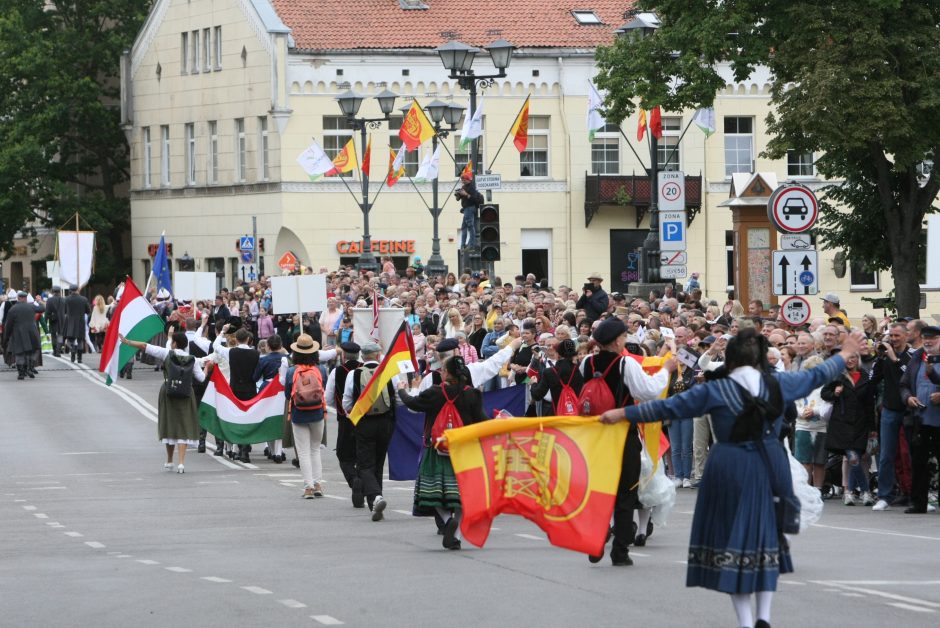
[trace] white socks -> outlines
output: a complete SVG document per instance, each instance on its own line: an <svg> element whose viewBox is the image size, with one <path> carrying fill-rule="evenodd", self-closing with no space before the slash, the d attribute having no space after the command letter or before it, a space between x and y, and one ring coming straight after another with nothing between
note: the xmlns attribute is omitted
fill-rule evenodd
<svg viewBox="0 0 940 628"><path fill-rule="evenodd" d="M750 602L751 594L730 594L738 620L738 625L744 628L753 628L753 617Z"/></svg>
<svg viewBox="0 0 940 628"><path fill-rule="evenodd" d="M651 517L652 511L651 509L643 508L638 510L638 535L646 535L646 531Z"/></svg>
<svg viewBox="0 0 940 628"><path fill-rule="evenodd" d="M771 607L773 595L773 591L761 591L756 593L756 611L757 619L770 623Z"/></svg>

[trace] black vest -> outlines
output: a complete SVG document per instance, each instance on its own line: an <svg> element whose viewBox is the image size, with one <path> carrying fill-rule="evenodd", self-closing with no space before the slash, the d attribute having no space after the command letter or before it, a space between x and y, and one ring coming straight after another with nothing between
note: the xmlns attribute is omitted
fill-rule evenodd
<svg viewBox="0 0 940 628"><path fill-rule="evenodd" d="M256 349L235 348L229 350L230 376L230 385L235 396L241 400L249 400L255 397L257 393L257 387L254 378L254 372L260 358L260 354Z"/></svg>
<svg viewBox="0 0 940 628"><path fill-rule="evenodd" d="M335 383L334 403L338 416L347 417L346 413L342 405L342 398L344 393L346 380L349 374L362 365L358 360L347 360L346 362L335 367Z"/></svg>

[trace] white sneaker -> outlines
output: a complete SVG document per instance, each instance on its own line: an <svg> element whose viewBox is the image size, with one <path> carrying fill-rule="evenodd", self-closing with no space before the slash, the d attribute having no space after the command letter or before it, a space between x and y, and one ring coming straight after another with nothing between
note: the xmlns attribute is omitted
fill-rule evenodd
<svg viewBox="0 0 940 628"><path fill-rule="evenodd" d="M687 489L692 487L691 481L690 480L686 478L681 481L681 487Z"/></svg>
<svg viewBox="0 0 940 628"><path fill-rule="evenodd" d="M177 472L178 474L182 474L185 473L184 465L183 464L179 464L177 468Z"/></svg>
<svg viewBox="0 0 940 628"><path fill-rule="evenodd" d="M682 480L679 478L672 478L671 480L672 482L676 488L680 488L682 485Z"/></svg>
<svg viewBox="0 0 940 628"><path fill-rule="evenodd" d="M165 471L171 471L173 468L173 464L171 463L164 463L164 465L163 467Z"/></svg>
<svg viewBox="0 0 940 628"><path fill-rule="evenodd" d="M874 504L875 500L870 492L866 491L862 493L861 498L862 503L866 506L870 506Z"/></svg>
<svg viewBox="0 0 940 628"><path fill-rule="evenodd" d="M843 502L845 506L852 506L856 505L856 500L854 496L851 491L848 491L843 494Z"/></svg>
<svg viewBox="0 0 940 628"><path fill-rule="evenodd" d="M928 503L927 508L926 507L927 512L935 512L937 509L937 507L933 505Z"/></svg>
<svg viewBox="0 0 940 628"><path fill-rule="evenodd" d="M377 522L383 520L384 517L383 513L386 507L387 507L387 503L381 495L376 497L376 498L373 504L372 521Z"/></svg>
<svg viewBox="0 0 940 628"><path fill-rule="evenodd" d="M888 501L883 499L879 499L872 508L873 511L884 511L890 508Z"/></svg>

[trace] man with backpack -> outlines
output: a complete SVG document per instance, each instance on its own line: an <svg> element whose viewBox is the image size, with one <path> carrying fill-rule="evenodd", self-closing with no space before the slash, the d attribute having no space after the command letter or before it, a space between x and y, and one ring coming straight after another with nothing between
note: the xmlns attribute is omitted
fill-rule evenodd
<svg viewBox="0 0 940 628"><path fill-rule="evenodd" d="M580 407L578 401L584 382L582 375L573 361L577 351L574 342L570 338L557 343L555 350L559 358L553 364L543 370L541 378L531 387L530 392L532 399L538 401L547 397L552 406L550 415L559 416L577 416L580 412Z"/></svg>
<svg viewBox="0 0 940 628"><path fill-rule="evenodd" d="M593 340L600 346L600 352L584 359L578 369L585 380L579 396L579 415L596 416L612 408L625 406L635 401L645 401L658 398L668 385L671 374L677 367L676 359L669 359L655 375L648 375L637 361L623 356L628 329L621 319L614 317L605 320L597 326L592 335ZM641 443L635 426L631 424L624 449L622 467L614 509L613 544L610 555L613 566L632 566L628 547L635 539L634 514L638 501L637 485L639 480ZM597 563L603 558L602 554L589 557L591 563Z"/></svg>
<svg viewBox="0 0 940 628"><path fill-rule="evenodd" d="M389 443L393 434L395 415L395 389L398 384L398 376L393 376L386 388L378 396L372 407L360 420L355 427L356 457L357 475L372 515L372 520L376 522L383 520L387 504L382 494L382 484L384 467ZM348 374L344 386L342 405L345 413L349 413L367 386L379 365L381 349L378 344L370 342L363 345L360 350L363 364Z"/></svg>
<svg viewBox="0 0 940 628"><path fill-rule="evenodd" d="M359 508L364 507L364 496L362 490L362 484L358 477L356 462L356 451L355 428L348 418L342 402L343 393L349 374L363 365L359 360L360 346L353 342L345 342L340 345L340 363L330 372L326 385L326 397L327 403L332 403L336 409L338 427L336 445L336 452L342 472L352 492L352 502L354 507Z"/></svg>

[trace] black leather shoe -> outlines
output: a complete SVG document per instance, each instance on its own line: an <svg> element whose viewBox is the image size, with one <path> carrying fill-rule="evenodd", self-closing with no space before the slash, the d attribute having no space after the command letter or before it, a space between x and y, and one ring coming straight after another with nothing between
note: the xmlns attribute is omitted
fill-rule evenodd
<svg viewBox="0 0 940 628"><path fill-rule="evenodd" d="M276 464L280 464L284 462L284 457L280 455L275 455L271 457L271 460Z"/></svg>
<svg viewBox="0 0 940 628"><path fill-rule="evenodd" d="M765 620L758 619L756 623L755 622L754 628L771 628L771 625Z"/></svg>
<svg viewBox="0 0 940 628"><path fill-rule="evenodd" d="M272 459L272 454L269 448L267 447L265 447L264 452L265 457L269 459Z"/></svg>
<svg viewBox="0 0 940 628"><path fill-rule="evenodd" d="M357 478L353 480L352 495L352 504L354 508L363 508L365 504L365 500L361 485L361 481Z"/></svg>
<svg viewBox="0 0 940 628"><path fill-rule="evenodd" d="M291 461L292 466L293 466L296 468L300 468L299 459L295 458L294 457Z"/></svg>
<svg viewBox="0 0 940 628"><path fill-rule="evenodd" d="M645 534L637 534L634 541L634 546L638 547L642 547L646 545L646 538L647 538Z"/></svg>
<svg viewBox="0 0 940 628"><path fill-rule="evenodd" d="M620 548L616 546L612 548L610 555L611 561L613 566L632 566L634 563L630 557L628 548Z"/></svg>
<svg viewBox="0 0 940 628"><path fill-rule="evenodd" d="M204 439L200 439L199 442L197 449L197 453L205 453L206 451L206 444Z"/></svg>
<svg viewBox="0 0 940 628"><path fill-rule="evenodd" d="M215 451L213 455L218 457L222 457L224 454L224 449L221 445L217 445Z"/></svg>
<svg viewBox="0 0 940 628"><path fill-rule="evenodd" d="M458 523L455 517L451 517L445 524L443 530L443 535L442 546L446 549L454 549L453 545L460 542L455 537L458 527Z"/></svg>
<svg viewBox="0 0 940 628"><path fill-rule="evenodd" d="M914 506L910 506L904 510L904 514L926 514L927 511L926 508L921 508Z"/></svg>

